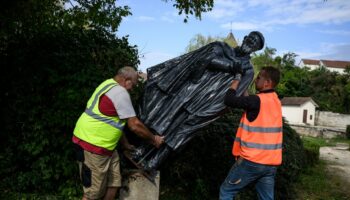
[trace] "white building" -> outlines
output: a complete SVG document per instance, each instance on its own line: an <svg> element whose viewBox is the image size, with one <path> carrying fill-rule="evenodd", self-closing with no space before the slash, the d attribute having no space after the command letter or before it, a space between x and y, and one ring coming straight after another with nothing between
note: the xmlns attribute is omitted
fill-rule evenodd
<svg viewBox="0 0 350 200"><path fill-rule="evenodd" d="M319 69L320 65L320 61L319 60L305 59L301 59L299 66L302 68L307 67L311 69L309 70L312 70Z"/></svg>
<svg viewBox="0 0 350 200"><path fill-rule="evenodd" d="M285 97L281 100L282 106L282 116L286 119L289 124L302 124L315 125L315 119L316 109L318 106L313 100L311 97Z"/></svg>
<svg viewBox="0 0 350 200"><path fill-rule="evenodd" d="M327 60L319 60L305 59L301 59L299 66L303 68L303 67L307 67L311 70L319 69L319 68L323 67L332 72L338 72L339 74L343 74L346 68L346 67L350 67L350 61L345 61Z"/></svg>

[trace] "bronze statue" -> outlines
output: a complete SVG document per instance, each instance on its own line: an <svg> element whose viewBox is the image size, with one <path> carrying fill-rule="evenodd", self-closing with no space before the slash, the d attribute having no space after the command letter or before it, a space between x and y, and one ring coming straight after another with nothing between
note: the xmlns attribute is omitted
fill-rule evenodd
<svg viewBox="0 0 350 200"><path fill-rule="evenodd" d="M236 93L239 97L248 87L252 81L254 76L253 66L250 62L250 54L263 48L264 44L264 37L259 31L254 31L245 36L240 47L232 48L223 42L214 42L194 51L156 65L147 70L148 78L146 83L143 97L139 109L139 119L154 132L165 136L165 143L159 150L145 144L138 146L134 152L129 155L129 159L146 170L155 170L167 158L170 153L177 150L182 147L190 140L194 137L197 130L209 124L219 118L226 107L224 104L224 96L232 81L238 73L242 75L241 81Z"/></svg>

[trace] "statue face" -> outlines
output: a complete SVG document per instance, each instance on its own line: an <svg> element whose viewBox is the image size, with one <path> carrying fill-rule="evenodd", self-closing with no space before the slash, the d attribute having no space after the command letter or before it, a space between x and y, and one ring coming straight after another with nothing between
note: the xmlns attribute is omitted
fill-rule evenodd
<svg viewBox="0 0 350 200"><path fill-rule="evenodd" d="M245 36L243 42L241 46L241 49L244 53L249 54L258 50L261 45L261 41L260 37L256 34L255 33L251 33L247 36Z"/></svg>

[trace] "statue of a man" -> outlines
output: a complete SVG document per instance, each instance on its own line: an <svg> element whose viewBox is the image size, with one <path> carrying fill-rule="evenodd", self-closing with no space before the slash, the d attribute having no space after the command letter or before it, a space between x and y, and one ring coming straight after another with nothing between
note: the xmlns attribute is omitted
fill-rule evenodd
<svg viewBox="0 0 350 200"><path fill-rule="evenodd" d="M259 31L254 31L245 36L240 47L232 48L223 42L213 42L197 50L164 62L152 67L147 70L148 77L139 111L140 120L154 132L165 136L165 144L159 149L155 149L145 144L137 147L136 151L132 153L132 159L146 170L152 170L157 168L171 152L175 151L184 146L188 141L194 137L197 130L209 124L219 118L225 109L224 100L224 96L236 74L241 74L242 78L239 86L237 90L237 96L240 96L248 87L252 81L254 76L254 72L253 67L250 61L250 54L263 48L264 44L264 37Z"/></svg>

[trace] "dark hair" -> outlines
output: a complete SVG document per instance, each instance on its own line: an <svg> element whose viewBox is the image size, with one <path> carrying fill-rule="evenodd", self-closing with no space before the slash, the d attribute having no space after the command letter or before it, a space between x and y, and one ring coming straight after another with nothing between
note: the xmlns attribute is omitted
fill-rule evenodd
<svg viewBox="0 0 350 200"><path fill-rule="evenodd" d="M280 70L275 67L269 66L265 66L267 67L264 67L260 70L264 70L265 73L263 74L267 77L264 77L270 79L273 83L273 87L276 87L278 84L280 80Z"/></svg>

